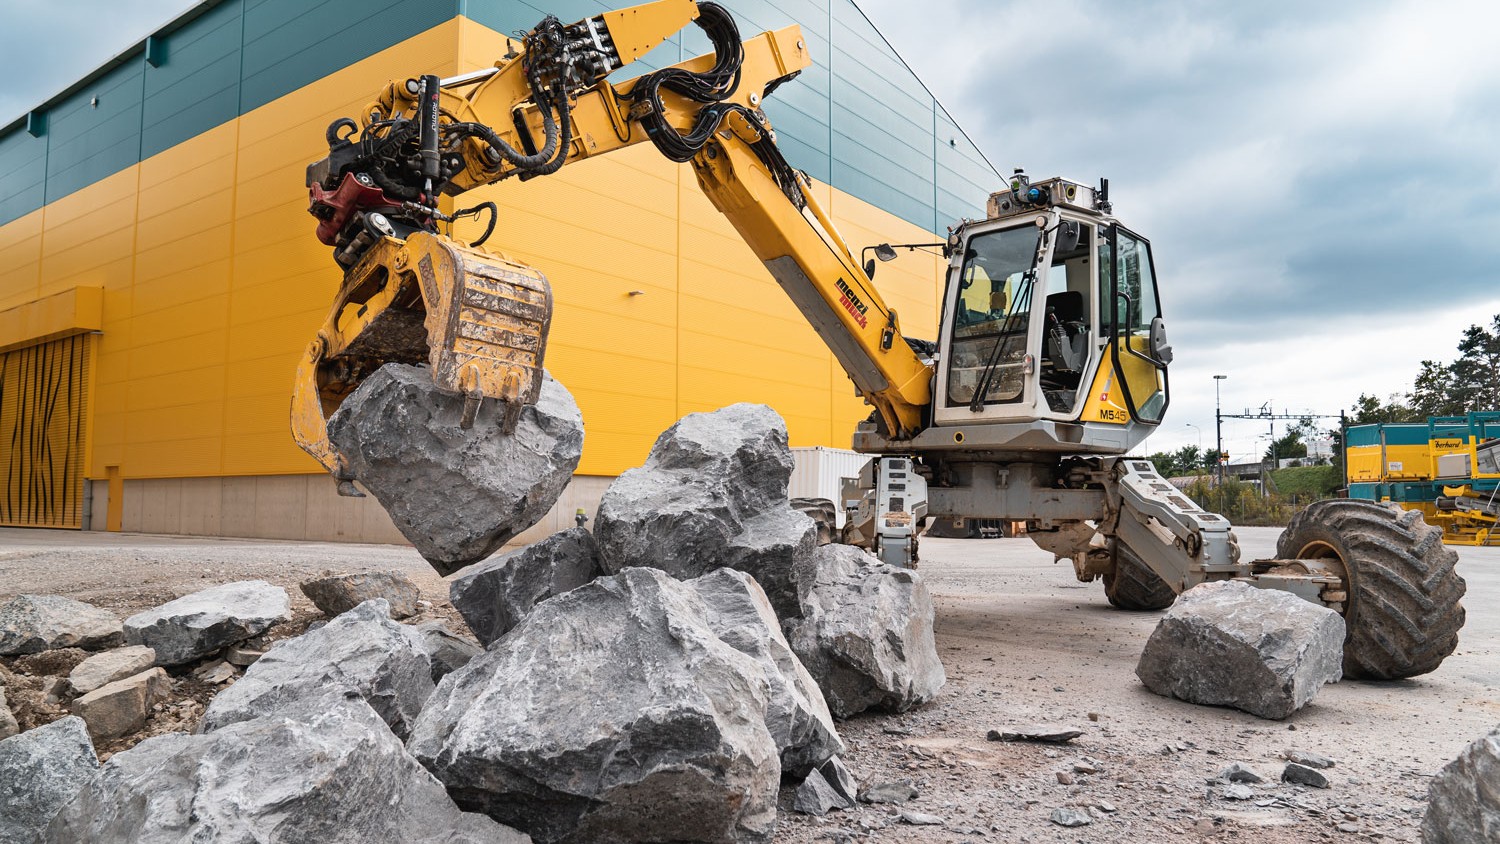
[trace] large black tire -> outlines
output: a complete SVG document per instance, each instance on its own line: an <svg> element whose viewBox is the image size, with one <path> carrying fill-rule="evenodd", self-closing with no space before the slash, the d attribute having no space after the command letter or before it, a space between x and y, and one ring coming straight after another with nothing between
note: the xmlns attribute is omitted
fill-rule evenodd
<svg viewBox="0 0 1500 844"><path fill-rule="evenodd" d="M1278 559L1312 559L1336 556L1347 572L1346 580L1344 676L1356 679L1395 680L1432 672L1455 650L1466 612L1460 602L1467 584L1455 569L1457 554L1442 544L1442 530L1426 524L1419 511L1355 500L1331 500L1314 503L1295 516L1277 542Z"/></svg>
<svg viewBox="0 0 1500 844"><path fill-rule="evenodd" d="M1105 574L1103 578L1106 596L1110 603L1117 608L1133 611L1156 611L1165 609L1174 603L1176 595L1171 586L1151 570L1127 545L1117 539L1113 541L1115 559L1113 572Z"/></svg>

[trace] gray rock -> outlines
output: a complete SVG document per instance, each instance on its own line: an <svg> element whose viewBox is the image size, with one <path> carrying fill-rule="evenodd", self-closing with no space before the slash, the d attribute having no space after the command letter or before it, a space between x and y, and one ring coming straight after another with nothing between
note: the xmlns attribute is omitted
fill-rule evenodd
<svg viewBox="0 0 1500 844"><path fill-rule="evenodd" d="M1264 778L1256 772L1243 763L1235 762L1225 768L1220 772L1219 777L1230 782L1247 783L1259 783L1264 782Z"/></svg>
<svg viewBox="0 0 1500 844"><path fill-rule="evenodd" d="M1336 763L1331 758L1312 752L1296 750L1289 750L1284 753L1284 757L1289 761L1312 768L1325 769L1334 767Z"/></svg>
<svg viewBox="0 0 1500 844"><path fill-rule="evenodd" d="M202 664L193 670L193 676L202 682L213 685L223 684L235 678L237 674L234 665L225 660L221 659Z"/></svg>
<svg viewBox="0 0 1500 844"><path fill-rule="evenodd" d="M1058 744L1068 743L1084 734L1083 730L1061 725L1030 724L1021 726L989 731L986 738L991 741L1051 743Z"/></svg>
<svg viewBox="0 0 1500 844"><path fill-rule="evenodd" d="M398 529L434 568L445 576L481 560L542 519L562 493L581 457L584 434L581 414L571 394L549 375L544 378L536 405L522 410L515 432L507 436L500 427L503 411L498 401L484 400L470 429L460 427L465 398L435 389L426 366L387 364L366 379L343 403L327 424L330 440L348 460L354 477L379 500Z"/></svg>
<svg viewBox="0 0 1500 844"><path fill-rule="evenodd" d="M817 527L812 520L791 508L786 492L793 466L785 424L779 415L764 405L737 404L709 413L687 414L657 439L644 466L624 472L610 485L599 505L595 531L605 569L612 573L633 566L659 568L680 579L694 578L726 566L755 576L781 618L800 614L800 601L810 586Z"/></svg>
<svg viewBox="0 0 1500 844"><path fill-rule="evenodd" d="M1258 588L1236 580L1200 584L1181 595L1160 621L1148 641L1136 669L1137 677L1154 693L1201 704L1230 706L1269 719L1283 719L1310 702L1325 683L1338 681L1342 675L1344 621L1337 613L1285 592Z"/></svg>
<svg viewBox="0 0 1500 844"><path fill-rule="evenodd" d="M1240 783L1232 783L1225 786L1222 790L1222 794L1225 799L1240 801L1250 800L1255 796L1255 792L1248 786Z"/></svg>
<svg viewBox="0 0 1500 844"><path fill-rule="evenodd" d="M1287 763L1280 778L1285 782L1300 784L1322 789L1328 788L1330 783L1326 776L1317 770L1297 763Z"/></svg>
<svg viewBox="0 0 1500 844"><path fill-rule="evenodd" d="M829 545L815 549L815 582L803 604L802 618L785 618L783 628L791 647L816 680L833 715L842 719L874 707L899 712L934 698L947 679L936 650L933 629L933 604L925 583L916 572L883 564L859 548L845 545Z"/></svg>
<svg viewBox="0 0 1500 844"><path fill-rule="evenodd" d="M4 687L0 685L0 741L20 733L19 725L9 707Z"/></svg>
<svg viewBox="0 0 1500 844"><path fill-rule="evenodd" d="M795 792L793 808L796 812L818 816L826 815L829 811L851 808L855 805L853 801L847 799L835 789L819 771L815 770L806 776Z"/></svg>
<svg viewBox="0 0 1500 844"><path fill-rule="evenodd" d="M348 611L368 600L380 598L388 602L392 618L403 619L415 615L420 594L417 586L401 572L387 571L339 574L300 583L301 592L321 611L331 617Z"/></svg>
<svg viewBox="0 0 1500 844"><path fill-rule="evenodd" d="M1500 726L1468 745L1456 758L1441 769L1429 785L1428 804L1422 825L1422 839L1425 844L1465 844L1484 841L1489 842L1500 840L1500 781Z"/></svg>
<svg viewBox="0 0 1500 844"><path fill-rule="evenodd" d="M254 664L258 659L264 655L265 650L244 645L236 645L224 650L224 660L233 665L240 667L247 667Z"/></svg>
<svg viewBox="0 0 1500 844"><path fill-rule="evenodd" d="M860 790L857 796L859 802L871 804L885 804L900 805L918 797L920 792L909 782L905 781L894 782L872 783Z"/></svg>
<svg viewBox="0 0 1500 844"><path fill-rule="evenodd" d="M573 528L553 535L517 551L501 555L471 568L449 583L450 601L482 644L487 645L517 625L540 602L583 585L603 574L597 545L591 533L583 528Z"/></svg>
<svg viewBox="0 0 1500 844"><path fill-rule="evenodd" d="M416 625L415 629L418 634L431 662L431 674L434 684L448 674L462 667L472 658L483 652L483 648L474 642L451 632L442 620L435 620Z"/></svg>
<svg viewBox="0 0 1500 844"><path fill-rule="evenodd" d="M817 770L832 789L851 806L858 801L858 790L856 781L839 756L830 759Z"/></svg>
<svg viewBox="0 0 1500 844"><path fill-rule="evenodd" d="M928 826L939 826L945 823L943 819L937 816L914 811L907 810L901 812L900 817L901 822L911 825Z"/></svg>
<svg viewBox="0 0 1500 844"><path fill-rule="evenodd" d="M21 594L0 603L0 655L30 654L53 649L71 647L94 649L114 647L123 641L121 623L113 613L69 598L53 595L31 595Z"/></svg>
<svg viewBox="0 0 1500 844"><path fill-rule="evenodd" d="M792 507L812 519L817 526L817 544L826 545L835 541L839 534L838 521L838 511L833 501L821 498L798 497L789 500Z"/></svg>
<svg viewBox="0 0 1500 844"><path fill-rule="evenodd" d="M1049 819L1054 824L1069 828L1089 825L1093 822L1091 816L1086 812L1078 809L1066 807L1060 807L1052 811Z"/></svg>
<svg viewBox="0 0 1500 844"><path fill-rule="evenodd" d="M156 657L154 650L143 646L128 646L94 654L75 667L68 676L69 683L76 694L86 694L107 684L145 671L154 665Z"/></svg>
<svg viewBox="0 0 1500 844"><path fill-rule="evenodd" d="M146 671L105 685L75 700L71 705L72 712L86 722L89 734L96 740L105 740L122 736L142 728L156 703L166 699L171 692L172 680L162 668L152 668Z"/></svg>
<svg viewBox="0 0 1500 844"><path fill-rule="evenodd" d="M290 619L290 600L286 590L260 580L224 584L190 594L126 619L124 626L129 644L150 646L156 653L158 665L170 666L182 665L211 655L223 648L256 636L278 621Z"/></svg>
<svg viewBox="0 0 1500 844"><path fill-rule="evenodd" d="M771 685L766 719L767 727L780 752L782 775L802 778L845 750L822 694L815 681L795 655L779 629L779 623L765 593L750 575L730 569L723 569L688 582L707 606L709 624L722 641L760 662Z"/></svg>
<svg viewBox="0 0 1500 844"><path fill-rule="evenodd" d="M515 629L441 682L416 723L408 744L415 756L444 782L459 805L525 830L540 842L665 841L727 842L766 839L774 826L780 769L778 750L765 724L770 685L759 662L724 643L710 625L706 606L693 588L655 570L632 568L543 602Z"/></svg>
<svg viewBox="0 0 1500 844"><path fill-rule="evenodd" d="M415 762L369 708L354 700L238 723L206 735L171 734L149 739L111 758L94 780L53 819L41 841L47 844L123 844L194 841L359 844L376 841L471 844L521 844L529 839L480 815L462 813L445 794L441 785Z"/></svg>
<svg viewBox="0 0 1500 844"><path fill-rule="evenodd" d="M93 779L97 772L99 764L84 722L77 717L69 716L48 724L0 741L0 842L28 844L43 830L63 806Z"/></svg>
<svg viewBox="0 0 1500 844"><path fill-rule="evenodd" d="M215 696L204 713L200 732L212 732L238 722L280 713L320 701L350 697L362 697L398 737L405 738L420 709L434 689L430 660L419 635L413 628L391 621L386 601L376 598L336 617L321 629L280 642L247 670L241 679Z"/></svg>

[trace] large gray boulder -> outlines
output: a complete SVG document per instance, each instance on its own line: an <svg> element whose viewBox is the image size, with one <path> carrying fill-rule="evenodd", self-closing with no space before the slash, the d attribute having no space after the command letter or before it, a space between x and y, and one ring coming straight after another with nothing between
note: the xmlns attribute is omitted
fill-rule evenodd
<svg viewBox="0 0 1500 844"><path fill-rule="evenodd" d="M20 732L19 725L13 714L10 710L4 686L0 684L0 739L8 738Z"/></svg>
<svg viewBox="0 0 1500 844"><path fill-rule="evenodd" d="M659 571L636 568L598 580L540 604L518 627L441 682L416 724L408 744L414 755L443 781L458 804L527 831L539 842L733 842L766 840L774 827L780 770L778 750L765 724L770 687L762 663L724 643L710 625L707 609L696 591Z"/></svg>
<svg viewBox="0 0 1500 844"><path fill-rule="evenodd" d="M644 466L623 472L609 487L599 505L595 531L605 569L611 573L635 566L658 568L684 581L726 566L755 576L781 617L797 614L812 577L812 551L817 545L818 525L789 505L788 485L793 466L785 423L777 413L764 405L737 404L716 411L686 415L657 439Z"/></svg>
<svg viewBox="0 0 1500 844"><path fill-rule="evenodd" d="M723 569L687 582L698 594L707 608L709 625L723 642L761 662L771 687L765 723L779 750L783 776L802 778L844 750L823 695L811 675L794 654L780 630L779 622L762 589L751 576L731 569Z"/></svg>
<svg viewBox="0 0 1500 844"><path fill-rule="evenodd" d="M591 533L579 527L555 534L520 550L491 559L469 569L450 583L450 601L482 644L487 645L514 627L540 602L583 585L604 573L600 564L598 547Z"/></svg>
<svg viewBox="0 0 1500 844"><path fill-rule="evenodd" d="M111 612L62 596L21 594L0 603L0 655L29 654L59 648L75 647L89 649L109 648L120 644L123 639L121 621Z"/></svg>
<svg viewBox="0 0 1500 844"><path fill-rule="evenodd" d="M349 697L362 697L398 737L405 738L414 720L434 688L430 658L417 630L390 620L388 604L382 599L374 599L336 617L325 625L301 636L280 642L249 667L241 679L215 696L205 711L199 731L217 731L230 724L284 712L319 701Z"/></svg>
<svg viewBox="0 0 1500 844"><path fill-rule="evenodd" d="M1338 613L1282 591L1262 589L1237 581L1203 583L1183 593L1154 629L1137 664L1136 674L1151 692L1199 704L1229 706L1269 719L1284 719L1311 701L1324 684L1341 679L1345 625Z"/></svg>
<svg viewBox="0 0 1500 844"><path fill-rule="evenodd" d="M321 612L331 617L348 611L368 600L380 598L388 602L392 618L400 619L409 618L418 612L419 588L404 574L395 571L350 573L327 576L301 583L300 590Z"/></svg>
<svg viewBox="0 0 1500 844"><path fill-rule="evenodd" d="M0 741L0 842L31 843L63 806L93 779L97 772L99 764L84 722L77 717L70 716Z"/></svg>
<svg viewBox="0 0 1500 844"><path fill-rule="evenodd" d="M561 495L581 457L583 438L582 416L571 394L549 375L544 378L536 405L522 410L515 432L506 435L501 428L502 409L497 401L484 400L470 429L460 427L466 399L434 388L427 368L389 363L370 376L343 403L328 422L329 439L348 460L353 476L380 501L395 525L437 571L445 575L483 559L541 519Z"/></svg>
<svg viewBox="0 0 1500 844"><path fill-rule="evenodd" d="M1429 785L1428 804L1422 826L1423 844L1463 844L1500 841L1500 726L1468 745L1460 755L1441 770Z"/></svg>
<svg viewBox="0 0 1500 844"><path fill-rule="evenodd" d="M788 618L782 623L789 644L817 682L833 715L842 719L872 708L901 712L935 697L947 680L937 653L933 631L934 607L923 579L914 571L885 564L857 547L832 543L818 548L815 556L816 576L814 585L804 603L802 618Z"/></svg>
<svg viewBox="0 0 1500 844"><path fill-rule="evenodd" d="M260 580L224 584L187 595L150 610L128 617L124 624L128 644L148 646L155 651L158 665L173 666L185 664L211 655L223 648L258 635L275 623L290 618L290 599L285 589Z"/></svg>
<svg viewBox="0 0 1500 844"><path fill-rule="evenodd" d="M55 816L41 840L47 844L162 844L187 841L346 844L383 841L423 844L521 844L529 839L480 815L464 813L447 797L441 785L416 763L368 707L354 700L234 724L206 735L170 734L149 739L111 758L97 777Z"/></svg>

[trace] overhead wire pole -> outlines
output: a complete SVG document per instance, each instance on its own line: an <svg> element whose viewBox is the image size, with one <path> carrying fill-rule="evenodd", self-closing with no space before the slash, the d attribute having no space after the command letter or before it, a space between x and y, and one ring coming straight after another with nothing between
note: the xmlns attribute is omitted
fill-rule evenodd
<svg viewBox="0 0 1500 844"><path fill-rule="evenodd" d="M1222 381L1227 379L1227 375L1214 375L1216 390L1216 447L1215 464L1218 483L1222 484L1226 460L1222 445L1222 427L1221 404L1220 385Z"/></svg>

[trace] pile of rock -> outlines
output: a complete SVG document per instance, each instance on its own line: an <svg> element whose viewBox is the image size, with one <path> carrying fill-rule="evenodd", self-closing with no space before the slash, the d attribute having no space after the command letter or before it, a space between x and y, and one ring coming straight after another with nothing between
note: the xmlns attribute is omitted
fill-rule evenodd
<svg viewBox="0 0 1500 844"><path fill-rule="evenodd" d="M816 525L786 500L791 464L785 425L767 408L740 405L683 419L660 437L646 465L621 477L606 495L596 536L577 528L475 567L452 581L450 598L485 648L434 623L404 624L420 600L410 581L390 573L329 574L301 587L332 620L266 648L264 631L289 613L286 591L258 581L214 587L99 629L50 621L4 641L51 640L119 647L73 665L70 682L88 690L73 703L83 719L66 719L0 742L0 771L29 768L39 785L15 812L42 841L192 840L215 835L255 840L580 842L611 840L734 842L769 838L782 785L796 786L798 810L818 813L855 806L856 785L839 758L844 749L833 720L871 708L901 711L933 697L945 681L932 639L932 600L916 573L884 565L857 548L820 543ZM156 736L116 753L99 769L86 733L124 729L93 711L107 700L148 707L165 686L222 664L236 681L217 690L193 733ZM452 562L483 552L498 536L492 525L437 555ZM77 753L38 754L36 744L78 742ZM547 453L559 440L549 434L522 447ZM393 415L405 412L396 397L385 396ZM222 656L249 655L244 670ZM386 388L405 390L396 372ZM346 430L373 423L350 418Z"/></svg>

